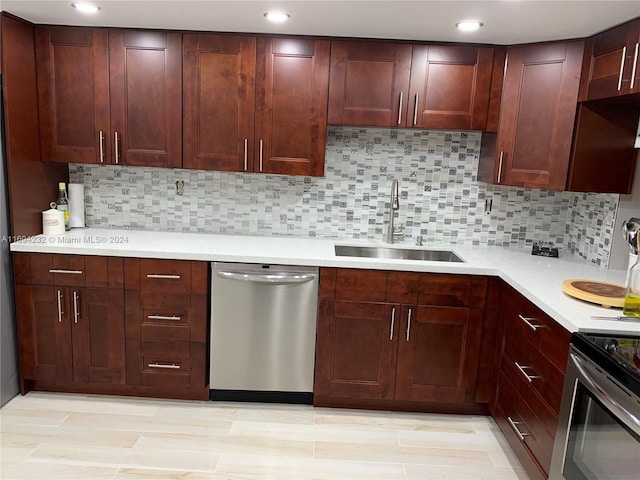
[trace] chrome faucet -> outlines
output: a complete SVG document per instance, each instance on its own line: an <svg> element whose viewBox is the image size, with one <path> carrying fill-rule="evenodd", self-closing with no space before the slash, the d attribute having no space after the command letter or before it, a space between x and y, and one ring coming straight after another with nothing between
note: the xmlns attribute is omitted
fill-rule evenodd
<svg viewBox="0 0 640 480"><path fill-rule="evenodd" d="M392 183L391 194L390 206L389 211L389 224L387 233L386 238L386 242L392 244L394 243L394 211L399 210L399 183L395 178Z"/></svg>

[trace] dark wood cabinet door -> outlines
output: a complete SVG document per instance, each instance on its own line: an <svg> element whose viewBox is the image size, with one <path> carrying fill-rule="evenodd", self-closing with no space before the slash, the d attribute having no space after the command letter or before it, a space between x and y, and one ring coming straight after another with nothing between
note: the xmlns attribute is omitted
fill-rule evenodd
<svg viewBox="0 0 640 480"><path fill-rule="evenodd" d="M249 171L253 162L255 87L255 65L256 45L254 37L201 34L184 34L183 41L183 167L208 170Z"/></svg>
<svg viewBox="0 0 640 480"><path fill-rule="evenodd" d="M323 176L326 136L330 46L330 41L294 38L270 38L260 37L257 42L256 89L256 120L255 153L253 170L257 172L298 175Z"/></svg>
<svg viewBox="0 0 640 480"><path fill-rule="evenodd" d="M346 302L321 299L319 306L318 328L314 393L318 396L358 399L393 399L395 379L398 329L400 310L400 306L381 303Z"/></svg>
<svg viewBox="0 0 640 480"><path fill-rule="evenodd" d="M109 143L106 138L109 134L109 87L107 33L105 29L77 27L53 27L37 26L35 30L36 42L37 77L41 151L42 160L75 163L101 163L107 161L109 153Z"/></svg>
<svg viewBox="0 0 640 480"><path fill-rule="evenodd" d="M497 183L533 188L564 189L566 184L576 110L583 49L583 41L571 41L508 48L508 61L504 84L497 150L499 166Z"/></svg>
<svg viewBox="0 0 640 480"><path fill-rule="evenodd" d="M16 315L21 377L28 380L36 380L51 384L73 380L73 361L71 335L71 324L69 288L33 285L16 285Z"/></svg>
<svg viewBox="0 0 640 480"><path fill-rule="evenodd" d="M638 63L640 31L640 19L608 30L597 35L588 41L585 51L586 56L583 71L584 83L581 93L581 100L592 100L615 97L621 95L640 92L640 80L638 76Z"/></svg>
<svg viewBox="0 0 640 480"><path fill-rule="evenodd" d="M410 92L407 126L440 129L461 129L486 130L493 62L493 48L415 45L413 49Z"/></svg>
<svg viewBox="0 0 640 480"><path fill-rule="evenodd" d="M109 143L112 147L111 163L130 165L178 168L182 166L182 53L181 34L176 32L121 30L109 30L109 40L111 124Z"/></svg>
<svg viewBox="0 0 640 480"><path fill-rule="evenodd" d="M411 45L396 43L362 42L351 41L332 41L328 115L328 124L343 125L395 126L402 126L406 124L412 49Z"/></svg>
<svg viewBox="0 0 640 480"><path fill-rule="evenodd" d="M97 289L93 288L81 289L70 288L70 322L72 329L74 377L74 382L88 383L125 384L126 379L125 362L124 294L123 290L113 289Z"/></svg>
<svg viewBox="0 0 640 480"><path fill-rule="evenodd" d="M420 306L403 306L400 326L395 394L396 400L404 400L449 403L472 403L476 376L480 341L482 330L482 310L474 309Z"/></svg>

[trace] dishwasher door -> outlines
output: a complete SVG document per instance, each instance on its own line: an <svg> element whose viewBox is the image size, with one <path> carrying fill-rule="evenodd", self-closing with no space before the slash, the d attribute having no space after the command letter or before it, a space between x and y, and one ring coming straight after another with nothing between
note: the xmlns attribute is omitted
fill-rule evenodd
<svg viewBox="0 0 640 480"><path fill-rule="evenodd" d="M212 263L211 303L210 382L211 398L215 400L272 401L311 403L313 387L318 285L318 268L274 265L226 263Z"/></svg>

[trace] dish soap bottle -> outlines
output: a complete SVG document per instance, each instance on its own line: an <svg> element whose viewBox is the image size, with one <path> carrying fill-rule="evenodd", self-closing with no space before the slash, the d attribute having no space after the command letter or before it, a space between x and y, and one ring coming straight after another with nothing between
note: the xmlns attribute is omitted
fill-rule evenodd
<svg viewBox="0 0 640 480"><path fill-rule="evenodd" d="M627 287L623 309L623 313L625 316L640 317L640 254L629 271L628 276ZM636 236L636 249L638 246L638 236Z"/></svg>
<svg viewBox="0 0 640 480"><path fill-rule="evenodd" d="M64 226L66 231L70 230L70 223L69 204L68 199L65 182L59 182L59 196L57 202L57 210L62 211L64 218Z"/></svg>

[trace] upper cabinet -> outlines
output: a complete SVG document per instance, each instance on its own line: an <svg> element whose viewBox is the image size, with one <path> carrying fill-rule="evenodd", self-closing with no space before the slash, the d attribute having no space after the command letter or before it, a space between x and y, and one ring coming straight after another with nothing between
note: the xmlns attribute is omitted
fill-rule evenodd
<svg viewBox="0 0 640 480"><path fill-rule="evenodd" d="M181 167L181 34L177 33L76 27L39 27L35 29L42 159L46 161L89 163L104 163L169 167Z"/></svg>
<svg viewBox="0 0 640 480"><path fill-rule="evenodd" d="M255 91L255 62L256 42L254 37L205 34L183 34L183 78L184 84L183 129L183 166L187 168L230 171L251 171L253 162Z"/></svg>
<svg viewBox="0 0 640 480"><path fill-rule="evenodd" d="M437 129L459 129L482 130L486 129L494 53L494 49L456 46L415 45L413 51L409 102L413 106L409 110L406 125L415 127Z"/></svg>
<svg viewBox="0 0 640 480"><path fill-rule="evenodd" d="M325 40L216 35L206 34L184 34L184 167L231 171L323 176L324 168L330 42Z"/></svg>
<svg viewBox="0 0 640 480"><path fill-rule="evenodd" d="M640 63L639 59L640 39L640 18L601 33L587 40L583 70L583 80L580 92L580 100L592 100L615 97L622 95L634 93L640 93Z"/></svg>
<svg viewBox="0 0 640 480"><path fill-rule="evenodd" d="M507 68L505 73L497 141L498 168L497 183L537 188L564 189L566 182L579 85L583 46L583 42L561 42L509 48L507 55Z"/></svg>
<svg viewBox="0 0 640 480"><path fill-rule="evenodd" d="M322 40L291 38L271 38L259 37L257 43L255 142L254 171L264 173L323 176L326 137L330 50L330 41Z"/></svg>
<svg viewBox="0 0 640 480"><path fill-rule="evenodd" d="M630 193L637 153L633 146L634 134L638 121L639 106L625 103L607 104L600 102L586 102L577 104L584 47L584 41L572 41L528 45L508 48L501 104L498 134L483 133L478 179L490 183L523 187L590 192Z"/></svg>
<svg viewBox="0 0 640 480"><path fill-rule="evenodd" d="M329 109L329 124L433 128L466 129L486 129L493 64L494 49L463 46L413 45L398 43L384 43L349 41L334 41L332 46Z"/></svg>

